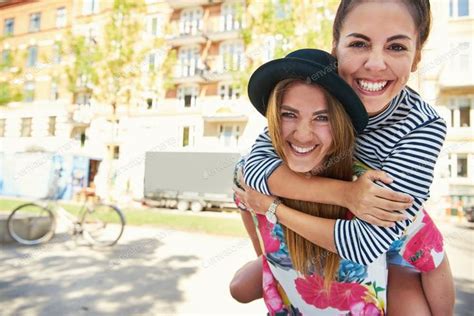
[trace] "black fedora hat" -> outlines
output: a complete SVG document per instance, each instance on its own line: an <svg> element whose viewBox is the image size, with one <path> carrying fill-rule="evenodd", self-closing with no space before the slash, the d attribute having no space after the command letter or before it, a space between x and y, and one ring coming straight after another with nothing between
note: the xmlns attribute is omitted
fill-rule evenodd
<svg viewBox="0 0 474 316"><path fill-rule="evenodd" d="M357 133L362 132L368 122L368 115L364 106L357 95L353 90L337 73L337 62L335 58L327 52L316 49L301 49L288 54L286 57L270 61L262 65L254 72L250 78L248 86L248 94L251 102L258 111L265 116L270 95L277 83L285 79L294 78L298 78L310 83L314 83L324 88L340 102L349 116Z"/></svg>

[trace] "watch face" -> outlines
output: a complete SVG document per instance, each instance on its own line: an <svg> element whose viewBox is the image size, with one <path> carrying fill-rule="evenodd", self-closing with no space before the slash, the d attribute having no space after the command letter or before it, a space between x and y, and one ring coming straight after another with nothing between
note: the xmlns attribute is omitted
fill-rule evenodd
<svg viewBox="0 0 474 316"><path fill-rule="evenodd" d="M265 214L266 218L270 223L275 224L277 223L277 218L275 213L268 211Z"/></svg>

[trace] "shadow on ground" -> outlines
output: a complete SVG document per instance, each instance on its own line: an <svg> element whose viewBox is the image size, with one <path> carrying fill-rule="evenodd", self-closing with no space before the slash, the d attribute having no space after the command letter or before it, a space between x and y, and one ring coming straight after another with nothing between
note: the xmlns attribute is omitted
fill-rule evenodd
<svg viewBox="0 0 474 316"><path fill-rule="evenodd" d="M473 293L474 287L472 281L467 279L455 278L456 291L456 295L455 316L465 316L472 315L474 308L474 297Z"/></svg>
<svg viewBox="0 0 474 316"><path fill-rule="evenodd" d="M95 250L58 236L49 243L38 247L24 247L13 244L1 245L0 260L2 267L0 271L0 304L3 315L31 314L36 315L61 315L65 312L76 315L81 313L92 314L154 314L158 311L172 313L184 298L179 286L180 281L189 277L196 272L196 256L171 256L164 258L157 255L162 242L155 238L135 239L107 250Z"/></svg>

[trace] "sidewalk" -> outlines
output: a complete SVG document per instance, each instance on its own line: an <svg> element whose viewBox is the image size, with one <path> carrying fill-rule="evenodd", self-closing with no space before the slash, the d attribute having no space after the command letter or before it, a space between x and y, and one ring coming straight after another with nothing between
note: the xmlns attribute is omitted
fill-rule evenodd
<svg viewBox="0 0 474 316"><path fill-rule="evenodd" d="M58 236L49 243L36 247L21 247L15 244L0 245L0 309L2 315L171 315L265 315L266 310L262 300L246 305L235 302L228 293L228 284L234 273L242 264L254 258L253 249L248 239L188 233L145 227L126 227L123 238L118 245L105 251L95 250L69 239L69 236Z"/></svg>

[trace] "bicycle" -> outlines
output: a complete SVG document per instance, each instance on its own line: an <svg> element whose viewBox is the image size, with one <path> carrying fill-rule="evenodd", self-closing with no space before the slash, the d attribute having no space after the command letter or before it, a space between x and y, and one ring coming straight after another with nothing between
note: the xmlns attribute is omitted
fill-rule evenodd
<svg viewBox="0 0 474 316"><path fill-rule="evenodd" d="M76 217L60 206L57 199L46 199L42 201L26 203L17 207L12 211L7 220L7 230L12 239L23 245L35 245L49 241L55 234L59 219L65 219L71 227L73 236L81 234L91 245L100 246L112 246L116 244L122 235L125 225L125 217L121 210L114 205L94 202L91 206L87 196Z"/></svg>

